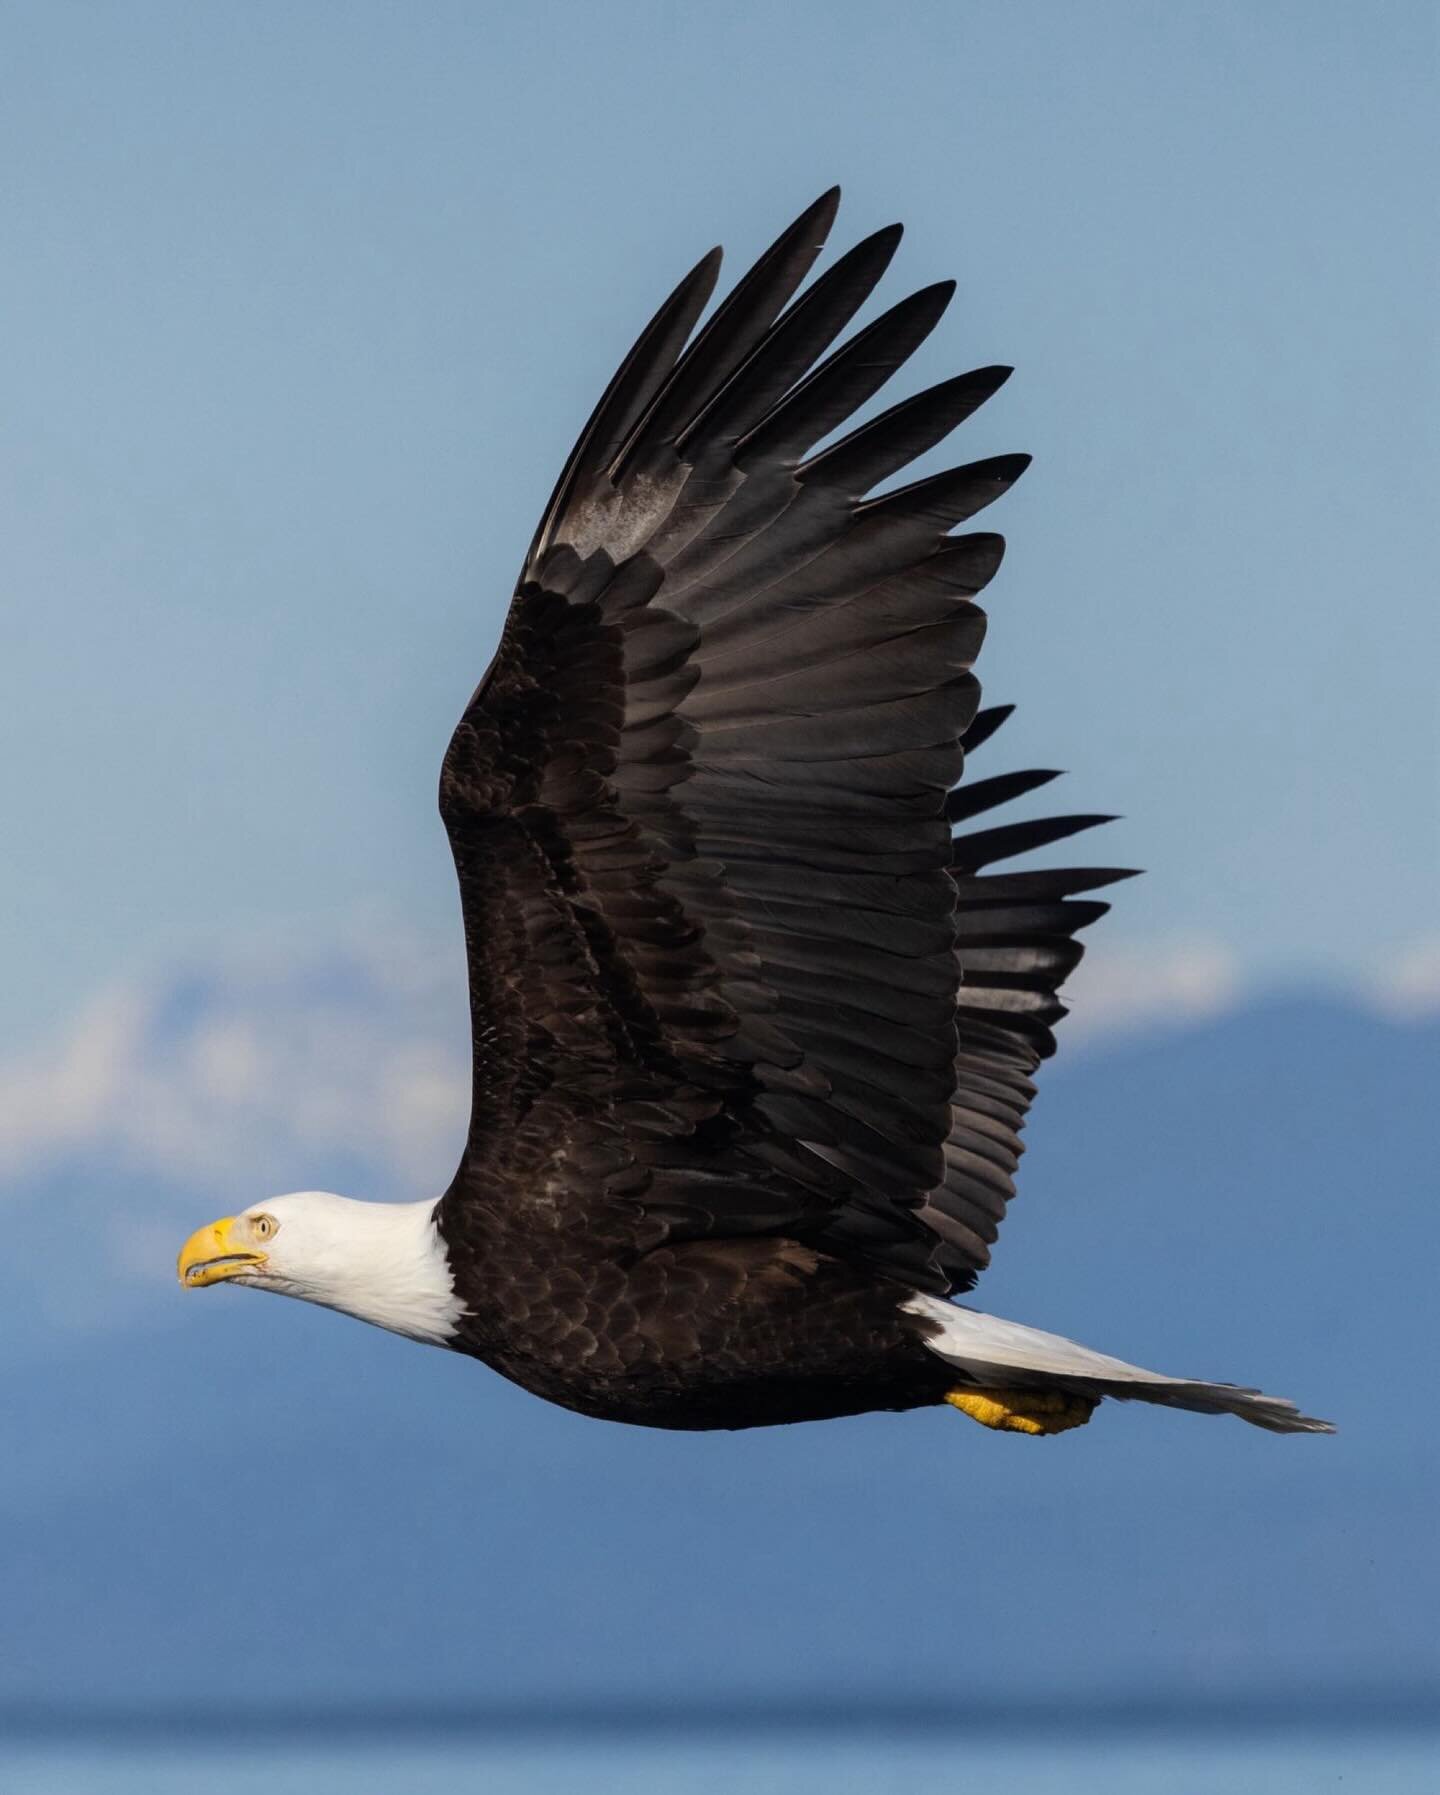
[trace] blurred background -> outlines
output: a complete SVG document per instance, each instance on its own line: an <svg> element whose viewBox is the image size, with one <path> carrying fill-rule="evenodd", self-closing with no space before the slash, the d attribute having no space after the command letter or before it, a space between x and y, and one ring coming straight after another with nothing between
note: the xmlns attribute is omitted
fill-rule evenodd
<svg viewBox="0 0 1440 1795"><path fill-rule="evenodd" d="M503 1790L984 1788L991 1791L1429 1788L1437 1737L1434 1077L1440 1040L1440 735L1436 699L1436 11L1428 2L787 4L85 4L0 7L0 222L0 803L6 838L0 1065L0 1787L28 1790L442 1788L481 1774ZM997 360L1019 372L943 454L1032 450L1037 465L992 516L1011 541L980 669L988 700L1020 703L984 767L1065 766L1063 807L1123 812L1093 856L1148 868L1096 932L1030 1133L1031 1155L980 1304L1170 1371L1259 1383L1339 1422L1336 1440L1276 1439L1230 1422L1115 1407L1064 1441L1026 1442L925 1413L728 1436L608 1428L541 1405L476 1366L298 1306L176 1290L174 1251L200 1221L289 1187L408 1199L444 1189L464 1136L467 1072L459 912L433 788L447 734L490 655L519 559L569 443L623 350L671 282L717 239L733 276L832 180L845 186L837 246L901 216L909 232L879 303L949 274L960 292L899 390Z"/></svg>

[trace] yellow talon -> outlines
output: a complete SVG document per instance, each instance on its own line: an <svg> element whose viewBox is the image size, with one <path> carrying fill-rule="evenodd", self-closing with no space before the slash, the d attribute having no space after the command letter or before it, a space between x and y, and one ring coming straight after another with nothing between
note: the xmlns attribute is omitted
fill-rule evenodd
<svg viewBox="0 0 1440 1795"><path fill-rule="evenodd" d="M956 1388L946 1393L944 1400L979 1423L992 1429L1036 1435L1057 1434L1083 1425L1090 1420L1099 1399L1065 1393L1046 1391Z"/></svg>

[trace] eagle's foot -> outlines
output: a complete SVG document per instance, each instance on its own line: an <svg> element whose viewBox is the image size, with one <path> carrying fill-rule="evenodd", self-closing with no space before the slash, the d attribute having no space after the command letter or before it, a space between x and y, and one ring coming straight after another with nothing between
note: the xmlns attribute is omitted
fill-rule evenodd
<svg viewBox="0 0 1440 1795"><path fill-rule="evenodd" d="M1065 1392L1012 1389L979 1389L958 1387L946 1393L945 1401L981 1424L992 1429L1036 1435L1057 1434L1085 1424L1090 1421L1099 1399Z"/></svg>

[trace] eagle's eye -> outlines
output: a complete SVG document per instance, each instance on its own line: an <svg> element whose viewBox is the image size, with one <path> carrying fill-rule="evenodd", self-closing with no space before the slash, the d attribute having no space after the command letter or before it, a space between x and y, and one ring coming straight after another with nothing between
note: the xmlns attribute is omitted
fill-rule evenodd
<svg viewBox="0 0 1440 1795"><path fill-rule="evenodd" d="M255 1237L260 1240L270 1239L278 1229L278 1224L272 1216L263 1213L252 1218L252 1230Z"/></svg>

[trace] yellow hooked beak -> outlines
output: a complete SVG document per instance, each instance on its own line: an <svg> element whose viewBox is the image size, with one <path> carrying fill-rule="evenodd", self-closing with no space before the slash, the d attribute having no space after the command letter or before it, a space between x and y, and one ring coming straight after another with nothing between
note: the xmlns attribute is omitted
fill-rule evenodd
<svg viewBox="0 0 1440 1795"><path fill-rule="evenodd" d="M227 1279L266 1262L267 1255L237 1241L236 1230L244 1225L234 1217L226 1217L202 1228L192 1235L182 1248L177 1263L177 1273L180 1283L187 1288L199 1288Z"/></svg>

